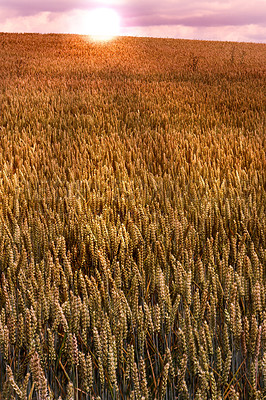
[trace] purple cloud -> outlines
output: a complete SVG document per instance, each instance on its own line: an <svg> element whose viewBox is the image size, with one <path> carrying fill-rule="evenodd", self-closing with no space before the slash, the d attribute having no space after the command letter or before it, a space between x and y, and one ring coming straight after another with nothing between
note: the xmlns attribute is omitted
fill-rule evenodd
<svg viewBox="0 0 266 400"><path fill-rule="evenodd" d="M218 13L214 14L208 14L199 16L179 17L180 16L154 14L148 15L143 15L135 17L128 18L129 24L133 26L149 26L172 25L194 26L196 27L201 26L210 27L229 26L227 25L236 26L252 24L257 24L261 25L266 26L266 21L264 15L257 13L253 13L253 15L248 15L241 13L236 18L234 14L228 13Z"/></svg>
<svg viewBox="0 0 266 400"><path fill-rule="evenodd" d="M93 6L93 2L95 5L95 2L84 1L62 0L56 0L58 1L50 0L43 1L25 0L2 0L0 6L19 16L31 16L43 12L59 13L63 13L72 10L76 8L85 8Z"/></svg>

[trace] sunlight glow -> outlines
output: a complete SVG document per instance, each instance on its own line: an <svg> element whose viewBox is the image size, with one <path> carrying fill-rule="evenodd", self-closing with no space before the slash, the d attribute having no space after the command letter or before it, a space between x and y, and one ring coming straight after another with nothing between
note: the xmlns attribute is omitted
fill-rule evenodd
<svg viewBox="0 0 266 400"><path fill-rule="evenodd" d="M109 40L115 37L119 34L120 26L120 20L119 16L115 10L108 8L98 8L89 12L87 17L85 30L88 35L94 40L98 40L102 41Z"/></svg>

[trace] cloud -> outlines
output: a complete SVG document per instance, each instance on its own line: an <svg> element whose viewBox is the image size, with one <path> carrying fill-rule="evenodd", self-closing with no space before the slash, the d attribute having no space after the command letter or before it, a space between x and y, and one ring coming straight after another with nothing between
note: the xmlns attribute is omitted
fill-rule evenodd
<svg viewBox="0 0 266 400"><path fill-rule="evenodd" d="M235 26L226 26L217 28L215 27L198 27L178 25L163 25L159 27L155 26L144 27L142 26L123 29L123 34L126 35L142 37L144 36L157 37L164 37L185 39L226 41L245 42L259 42L263 43L266 41L261 38L266 38L266 28L261 28L255 25Z"/></svg>
<svg viewBox="0 0 266 400"><path fill-rule="evenodd" d="M1 7L4 9L10 10L10 12L19 16L31 16L43 13L43 12L60 13L68 13L69 11L79 9L84 10L98 7L103 6L113 6L120 5L122 0L55 0L15 0L1 0ZM0 13L0 21L2 19Z"/></svg>
<svg viewBox="0 0 266 400"><path fill-rule="evenodd" d="M259 13L254 13L253 15L239 14L236 19L234 15L227 13L221 14L215 13L213 14L207 14L199 16L195 15L195 16L178 17L170 15L157 15L157 14L132 18L128 18L128 25L135 26L151 26L174 25L179 25L196 27L200 26L205 27L234 26L239 26L243 25L256 24L260 25L261 24L266 26L265 17Z"/></svg>
<svg viewBox="0 0 266 400"><path fill-rule="evenodd" d="M80 17L87 10L102 6L114 8L121 15L122 27L121 33L134 35L141 32L142 36L181 37L193 38L198 34L197 38L221 40L240 40L266 42L266 0L260 0L219 0L163 0L56 0L1 0L0 11L0 31L31 32L42 32L83 33L79 23Z"/></svg>
<svg viewBox="0 0 266 400"><path fill-rule="evenodd" d="M217 26L234 25L236 26L250 24L262 24L266 25L265 14L266 16L266 1L256 0L250 2L237 0L218 2L196 0L187 2L183 0L174 3L170 1L158 2L158 6L154 1L153 6L147 7L148 3L144 2L142 3L138 2L121 6L122 11L126 10L124 15L128 26L151 26L170 25L197 26Z"/></svg>

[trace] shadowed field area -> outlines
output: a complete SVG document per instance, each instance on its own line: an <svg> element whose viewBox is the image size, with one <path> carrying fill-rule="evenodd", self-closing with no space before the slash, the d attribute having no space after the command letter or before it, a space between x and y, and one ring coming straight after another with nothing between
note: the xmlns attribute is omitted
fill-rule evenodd
<svg viewBox="0 0 266 400"><path fill-rule="evenodd" d="M32 400L145 399L191 399L210 400L263 399L266 394L266 370L265 169L266 44L255 44L123 37L107 43L93 43L78 35L0 34L0 399Z"/></svg>

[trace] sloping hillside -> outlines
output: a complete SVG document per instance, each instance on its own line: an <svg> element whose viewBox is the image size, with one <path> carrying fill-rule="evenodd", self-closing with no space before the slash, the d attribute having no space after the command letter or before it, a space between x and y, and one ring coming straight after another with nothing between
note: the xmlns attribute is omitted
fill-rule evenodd
<svg viewBox="0 0 266 400"><path fill-rule="evenodd" d="M255 44L123 37L107 43L90 42L87 38L69 35L0 34L0 399L7 399L147 399L262 399L265 395L266 347L265 192L265 86L266 44Z"/></svg>

